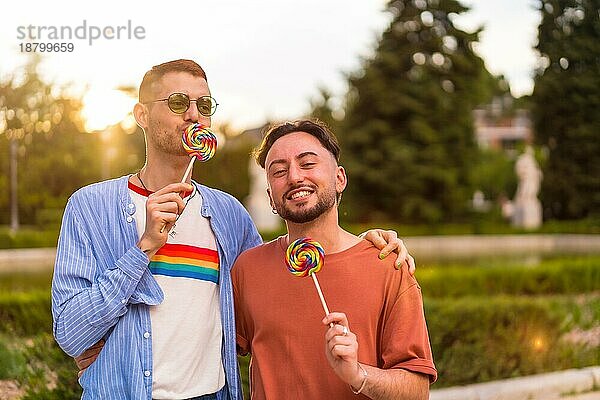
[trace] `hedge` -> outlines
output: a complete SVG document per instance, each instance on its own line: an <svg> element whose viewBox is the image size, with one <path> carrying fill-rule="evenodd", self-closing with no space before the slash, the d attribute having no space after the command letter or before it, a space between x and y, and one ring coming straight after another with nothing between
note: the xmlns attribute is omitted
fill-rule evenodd
<svg viewBox="0 0 600 400"><path fill-rule="evenodd" d="M57 227L46 229L42 229L30 227L24 227L14 234L5 226L0 228L0 249L25 248L32 248L55 247L57 244L59 232L59 228Z"/></svg>
<svg viewBox="0 0 600 400"><path fill-rule="evenodd" d="M576 331L584 332L598 326L600 319L600 294L590 294L585 296L541 296L533 298L524 296L470 297L459 299L424 299L425 310L435 362L440 376L437 387L460 385L559 370L600 364L600 347L599 343L581 341L577 343L565 340L567 334Z"/></svg>
<svg viewBox="0 0 600 400"><path fill-rule="evenodd" d="M570 258L547 260L536 266L518 265L503 266L499 265L474 267L458 266L448 266L432 268L417 268L416 275L425 296L438 298L447 297L479 296L507 294L532 295L567 294L589 293L600 290L600 256L585 257L579 256Z"/></svg>
<svg viewBox="0 0 600 400"><path fill-rule="evenodd" d="M4 293L0 294L0 320L2 323L0 326L0 333L10 334L16 336L31 336L46 332L52 332L51 300L49 290L38 290L36 291L20 293Z"/></svg>
<svg viewBox="0 0 600 400"><path fill-rule="evenodd" d="M425 310L435 361L440 377L434 387L452 386L545 372L600 364L600 346L596 343L574 343L565 340L565 335L576 330L584 332L598 326L600 319L600 293L576 296L539 296L535 297L517 296L469 297L458 299L424 298ZM35 345L27 347L24 357L14 356L14 359L37 359L58 371L66 379L56 390L71 392L76 379L72 360L64 355L51 338L50 298L48 292L35 292L0 296L0 318L3 322L1 331L18 338L33 336ZM35 381L29 373L27 380L30 386L44 377L38 376ZM34 384L39 390L44 385ZM13 365L5 368L19 369Z"/></svg>
<svg viewBox="0 0 600 400"><path fill-rule="evenodd" d="M343 227L353 233L359 233L375 227L379 228L395 230L400 237L431 235L462 235L485 234L557 234L561 233L582 234L600 234L600 220L597 216L585 219L573 220L552 220L544 221L543 225L537 229L533 230L528 230L511 226L508 222L500 220L488 219L483 219L475 217L470 221L461 223L448 223L425 225L427 224L404 224L387 221L372 221L365 223L354 223L342 221Z"/></svg>

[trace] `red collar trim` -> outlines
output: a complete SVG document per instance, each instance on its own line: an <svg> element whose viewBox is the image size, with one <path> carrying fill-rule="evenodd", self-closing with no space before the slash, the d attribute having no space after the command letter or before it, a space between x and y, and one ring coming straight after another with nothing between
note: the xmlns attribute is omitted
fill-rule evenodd
<svg viewBox="0 0 600 400"><path fill-rule="evenodd" d="M147 197L155 192L151 191L150 191L136 185L129 180L128 183L128 189L129 189L143 196ZM193 190L182 193L182 198L185 198L189 196L193 193Z"/></svg>

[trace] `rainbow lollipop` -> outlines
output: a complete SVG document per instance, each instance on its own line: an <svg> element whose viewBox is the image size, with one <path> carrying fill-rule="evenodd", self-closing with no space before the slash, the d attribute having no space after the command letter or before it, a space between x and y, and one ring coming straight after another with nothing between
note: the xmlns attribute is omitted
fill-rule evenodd
<svg viewBox="0 0 600 400"><path fill-rule="evenodd" d="M208 128L198 123L190 124L183 132L182 137L183 146L190 157L194 157L203 162L207 161L214 156L217 146L217 139L213 132Z"/></svg>
<svg viewBox="0 0 600 400"><path fill-rule="evenodd" d="M182 133L182 144L191 159L183 178L181 182L185 182L189 173L191 172L195 158L204 163L214 156L217 146L217 138L208 127L198 123L195 123L188 126Z"/></svg>
<svg viewBox="0 0 600 400"><path fill-rule="evenodd" d="M305 277L317 272L321 269L323 265L324 251L322 247L319 243L308 238L300 238L290 244L286 252L286 265L289 271L294 275L300 277Z"/></svg>
<svg viewBox="0 0 600 400"><path fill-rule="evenodd" d="M286 265L289 271L296 276L301 277L312 276L316 288L323 307L326 314L330 313L326 303L316 276L316 272L320 271L324 263L324 252L323 248L318 242L308 238L300 238L291 243L288 247L286 253Z"/></svg>

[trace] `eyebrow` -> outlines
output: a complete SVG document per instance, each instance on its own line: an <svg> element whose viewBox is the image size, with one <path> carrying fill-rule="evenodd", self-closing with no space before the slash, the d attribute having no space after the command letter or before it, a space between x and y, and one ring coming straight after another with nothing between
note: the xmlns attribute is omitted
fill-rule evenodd
<svg viewBox="0 0 600 400"><path fill-rule="evenodd" d="M307 151L301 153L294 158L296 159L300 159L304 158L308 156L318 156L318 154L313 151ZM273 165L276 164L286 163L286 160L282 159L277 159L270 162L272 163L269 164L267 169L270 170Z"/></svg>

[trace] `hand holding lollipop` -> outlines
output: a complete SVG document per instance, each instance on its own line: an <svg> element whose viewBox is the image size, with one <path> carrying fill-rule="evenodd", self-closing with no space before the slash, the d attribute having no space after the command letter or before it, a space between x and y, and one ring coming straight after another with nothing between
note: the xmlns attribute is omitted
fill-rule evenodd
<svg viewBox="0 0 600 400"><path fill-rule="evenodd" d="M286 265L289 271L295 276L302 277L311 276L313 280L326 315L330 314L317 279L316 274L322 267L324 263L324 251L321 245L316 241L306 238L300 238L291 243L288 247L286 253Z"/></svg>
<svg viewBox="0 0 600 400"><path fill-rule="evenodd" d="M205 162L214 156L217 146L217 139L213 132L207 127L199 123L195 123L188 126L182 133L182 143L185 150L191 158L187 168L181 181L182 184L186 181L193 167L194 162L197 158L200 162ZM162 226L160 232L162 233L166 226L166 224Z"/></svg>

